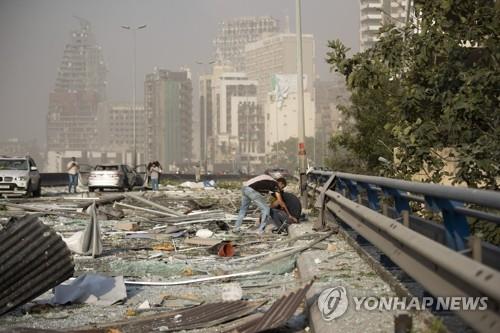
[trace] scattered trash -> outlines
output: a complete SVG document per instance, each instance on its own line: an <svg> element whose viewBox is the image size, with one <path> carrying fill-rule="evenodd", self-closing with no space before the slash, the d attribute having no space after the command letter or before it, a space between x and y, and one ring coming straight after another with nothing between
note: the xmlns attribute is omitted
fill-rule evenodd
<svg viewBox="0 0 500 333"><path fill-rule="evenodd" d="M83 303L92 304L103 306L108 306L123 300L127 298L127 295L125 286L123 276L113 277L109 277L93 274L85 274L66 284L61 284L55 288L55 294L52 302L55 304L79 304Z"/></svg>
<svg viewBox="0 0 500 333"><path fill-rule="evenodd" d="M307 292L313 284L313 280L302 288L285 296L283 296L273 304L265 314L258 318L244 324L234 329L233 331L243 333L255 333L267 331L272 331L284 325L293 314L302 302Z"/></svg>
<svg viewBox="0 0 500 333"><path fill-rule="evenodd" d="M335 243L329 243L327 247L327 251L334 252L338 251L337 250L337 244Z"/></svg>
<svg viewBox="0 0 500 333"><path fill-rule="evenodd" d="M19 218L11 218L0 230L0 316L18 306L26 303L61 283L73 275L74 265L69 249L58 234L51 228L42 223L36 216L26 216Z"/></svg>
<svg viewBox="0 0 500 333"><path fill-rule="evenodd" d="M319 264L323 261L322 260L318 258L315 258L314 261L314 263L318 265Z"/></svg>
<svg viewBox="0 0 500 333"><path fill-rule="evenodd" d="M174 251L175 249L174 245L171 243L162 243L160 244L156 244L152 246L153 250L162 251Z"/></svg>
<svg viewBox="0 0 500 333"><path fill-rule="evenodd" d="M59 300L66 303L87 303L82 307L74 307L67 311L61 310L61 306L48 307L37 317L41 320L59 319L66 323L71 317L79 318L98 304L111 307L82 323L88 325L77 330L82 333L91 332L88 327L93 326L94 332L165 331L210 327L252 314L248 321L260 314L254 311L263 304L245 302L240 299L260 299L265 295L274 298L279 289L293 287L295 260L299 252L319 246L326 250L329 242L317 243L327 238L312 234L306 237L312 241L304 246L292 245L296 239L273 234L259 235L252 226L258 219L258 210L250 210L238 234L231 232L240 203L239 183L233 188L227 183L215 189L215 181L199 183L186 182L184 187L169 185L156 192L131 192L101 196L101 192L72 197L58 196L37 198L36 201L16 200L16 211L5 210L0 213L0 235L2 231L1 215L25 213L25 206L65 237L74 252L82 255L75 257L78 278L56 287ZM115 283L99 282L107 276L119 276L121 295L108 300L105 291L114 294ZM126 299L129 292L126 308L109 305ZM83 284L73 290L69 289L77 280ZM205 303L218 298L226 303ZM67 324L61 323L61 329L68 328ZM121 316L124 320L113 323ZM4 246L0 238L0 249ZM221 332L226 328L216 328ZM232 307L226 305L231 301Z"/></svg>
<svg viewBox="0 0 500 333"><path fill-rule="evenodd" d="M138 310L142 310L149 309L151 308L150 304L148 300L146 300L137 307Z"/></svg>
<svg viewBox="0 0 500 333"><path fill-rule="evenodd" d="M85 255L92 255L93 258L101 254L103 249L102 245L101 234L98 220L97 216L96 205L94 202L88 209L90 210L91 216L90 220L85 231L81 231L76 233L72 236L64 240L70 249L72 251L78 254Z"/></svg>
<svg viewBox="0 0 500 333"><path fill-rule="evenodd" d="M213 232L207 229L200 229L196 232L196 236L200 238L211 238L209 237L213 236Z"/></svg>
<svg viewBox="0 0 500 333"><path fill-rule="evenodd" d="M186 181L188 182L184 182L179 185L180 187L194 189L202 189L206 186L205 183L199 182L198 183L194 182Z"/></svg>
<svg viewBox="0 0 500 333"><path fill-rule="evenodd" d="M230 241L224 241L220 243L215 245L208 249L208 252L212 254L216 254L221 257L230 257L234 256L235 252L235 251L234 247Z"/></svg>
<svg viewBox="0 0 500 333"><path fill-rule="evenodd" d="M225 301L234 301L242 299L243 293L242 289L239 283L230 283L228 284L223 285L222 290L222 300Z"/></svg>

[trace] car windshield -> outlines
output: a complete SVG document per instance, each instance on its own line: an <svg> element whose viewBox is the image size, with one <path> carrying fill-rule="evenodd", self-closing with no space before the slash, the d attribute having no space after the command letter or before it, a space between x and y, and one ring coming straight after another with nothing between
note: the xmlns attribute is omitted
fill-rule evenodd
<svg viewBox="0 0 500 333"><path fill-rule="evenodd" d="M119 170L119 167L116 165L105 166L103 165L99 165L95 167L95 170L100 171L115 171Z"/></svg>
<svg viewBox="0 0 500 333"><path fill-rule="evenodd" d="M6 159L4 160L0 160L0 170L27 170L28 168L28 161L25 159Z"/></svg>

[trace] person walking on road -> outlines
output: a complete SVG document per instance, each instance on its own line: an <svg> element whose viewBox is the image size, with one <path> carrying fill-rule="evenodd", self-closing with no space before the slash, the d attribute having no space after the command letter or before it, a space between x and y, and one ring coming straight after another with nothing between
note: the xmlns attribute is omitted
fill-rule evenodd
<svg viewBox="0 0 500 333"><path fill-rule="evenodd" d="M76 161L76 157L72 157L70 162L67 165L67 171L69 178L69 193L71 193L72 186L74 189L74 193L76 193L76 189L78 185L78 179L80 167Z"/></svg>
<svg viewBox="0 0 500 333"><path fill-rule="evenodd" d="M155 161L150 169L150 173L152 188L153 191L158 191L159 189L159 181L160 175L162 172L161 166L159 162L157 161Z"/></svg>
<svg viewBox="0 0 500 333"><path fill-rule="evenodd" d="M265 197L260 193L274 193L279 206L290 216L290 214L286 205L282 198L281 193L287 184L286 179L282 177L275 179L268 175L261 175L253 178L244 183L241 190L242 192L242 198L239 213L233 232L240 232L241 225L249 207L252 202L257 205L261 212L261 222L258 230L259 234L263 233L267 224L270 212L270 208L266 201Z"/></svg>
<svg viewBox="0 0 500 333"><path fill-rule="evenodd" d="M195 177L195 181L198 182L200 182L201 176L201 170L200 165L201 164L197 163L194 168Z"/></svg>

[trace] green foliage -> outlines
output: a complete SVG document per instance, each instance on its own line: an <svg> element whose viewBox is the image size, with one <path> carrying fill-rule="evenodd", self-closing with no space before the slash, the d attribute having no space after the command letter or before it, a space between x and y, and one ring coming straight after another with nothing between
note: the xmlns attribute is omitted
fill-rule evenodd
<svg viewBox="0 0 500 333"><path fill-rule="evenodd" d="M347 84L352 93L352 105L344 109L345 123L342 132L332 138L330 145L334 150L343 148L363 162L367 170L382 172L384 167L377 160L379 155L391 161L396 151L396 163L391 173L407 179L424 170L427 181L439 182L446 174L444 167L447 162L456 162L457 170L454 176L454 182L466 182L469 186L499 189L500 161L500 120L499 101L500 73L499 69L500 47L499 39L500 23L500 13L493 0L454 1L450 0L416 0L414 5L417 25L409 24L399 29L393 25L387 25L382 28L379 42L372 48L347 58L348 49L339 41L330 41L327 62L336 70L345 76Z"/></svg>
<svg viewBox="0 0 500 333"><path fill-rule="evenodd" d="M291 173L298 169L298 138L291 137L285 141L281 141L273 145L272 150L270 157L270 163L267 167L272 168L277 167L287 169ZM307 137L305 141L306 150L308 159L311 160L314 154L314 138Z"/></svg>

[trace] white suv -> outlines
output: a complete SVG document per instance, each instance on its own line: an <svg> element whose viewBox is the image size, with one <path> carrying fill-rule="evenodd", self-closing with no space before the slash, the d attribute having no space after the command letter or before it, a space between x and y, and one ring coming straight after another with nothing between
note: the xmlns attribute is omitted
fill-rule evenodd
<svg viewBox="0 0 500 333"><path fill-rule="evenodd" d="M15 157L1 156L0 154L0 195L4 194L9 195L41 196L41 187L40 174L35 163L32 158L28 156L22 157Z"/></svg>

